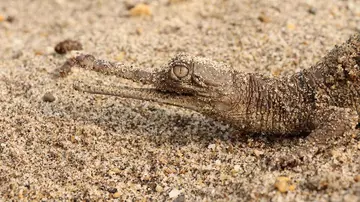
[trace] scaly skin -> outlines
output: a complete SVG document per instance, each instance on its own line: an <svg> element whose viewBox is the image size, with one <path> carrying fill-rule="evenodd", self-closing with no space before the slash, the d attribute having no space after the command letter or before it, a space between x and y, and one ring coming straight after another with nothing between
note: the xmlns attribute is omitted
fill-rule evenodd
<svg viewBox="0 0 360 202"><path fill-rule="evenodd" d="M242 132L279 134L277 135L288 134L311 133L307 138L322 142L331 137L341 135L346 131L354 128L358 122L358 116L360 109L360 35L355 35L346 42L330 51L322 60L312 67L288 77L274 78L268 78L258 74L238 72L223 64L206 58L195 57L185 54L180 54L173 58L161 71L154 73L131 69L118 64L96 59L90 55L81 55L66 62L61 69L63 73L69 72L71 67L77 65L84 68L94 70L105 74L114 75L144 84L151 84L150 88L137 88L123 87L115 89L111 88L97 90L90 86L77 86L77 89L87 92L113 95L168 104L191 109L211 117L232 124Z"/></svg>

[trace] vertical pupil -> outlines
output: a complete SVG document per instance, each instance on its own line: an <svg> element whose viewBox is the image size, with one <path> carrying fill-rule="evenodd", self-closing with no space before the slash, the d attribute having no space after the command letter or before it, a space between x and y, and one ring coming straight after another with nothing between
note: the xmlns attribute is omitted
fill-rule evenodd
<svg viewBox="0 0 360 202"><path fill-rule="evenodd" d="M182 66L175 66L173 69L173 70L174 73L177 77L182 78L186 76L187 76L188 72L188 69L186 67Z"/></svg>

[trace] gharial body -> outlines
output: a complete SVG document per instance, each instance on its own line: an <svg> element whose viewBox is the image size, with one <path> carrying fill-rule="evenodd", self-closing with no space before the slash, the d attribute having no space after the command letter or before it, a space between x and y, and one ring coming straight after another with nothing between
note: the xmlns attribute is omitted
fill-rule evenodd
<svg viewBox="0 0 360 202"><path fill-rule="evenodd" d="M87 92L93 93L114 95L122 97L151 101L173 105L197 111L203 114L231 124L243 132L280 134L289 134L310 133L309 138L322 141L330 137L342 135L346 131L355 127L358 122L358 115L360 111L360 35L355 35L343 44L334 48L319 62L311 67L293 75L279 78L268 78L259 74L238 72L223 64L206 58L196 57L185 54L180 54L170 60L164 69L153 73L140 70L133 70L121 65L101 60L97 60L91 55L81 55L67 61L60 69L64 74L73 66L77 65L84 68L94 70L106 74L119 76L145 85L144 87L138 88L125 87L97 90L90 86L77 86L77 89Z"/></svg>

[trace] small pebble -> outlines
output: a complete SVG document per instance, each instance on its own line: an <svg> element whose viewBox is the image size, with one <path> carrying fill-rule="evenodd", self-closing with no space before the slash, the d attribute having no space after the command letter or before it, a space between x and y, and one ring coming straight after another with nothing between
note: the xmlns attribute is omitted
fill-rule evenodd
<svg viewBox="0 0 360 202"><path fill-rule="evenodd" d="M136 5L134 5L136 6L131 9L130 10L130 15L133 16L148 16L152 15L152 12L149 6L145 4L141 3L140 3Z"/></svg>
<svg viewBox="0 0 360 202"><path fill-rule="evenodd" d="M234 167L234 171L237 171L237 173L240 169L241 168L240 165L235 165Z"/></svg>
<svg viewBox="0 0 360 202"><path fill-rule="evenodd" d="M163 187L159 185L157 185L155 189L157 193L158 192L160 192L158 193L163 192Z"/></svg>
<svg viewBox="0 0 360 202"><path fill-rule="evenodd" d="M170 191L169 196L170 198L174 198L179 196L181 192L181 191L177 189L172 189L174 190Z"/></svg>
<svg viewBox="0 0 360 202"><path fill-rule="evenodd" d="M360 173L358 176L357 174L354 178L355 182L360 182Z"/></svg>
<svg viewBox="0 0 360 202"><path fill-rule="evenodd" d="M113 194L118 193L117 190L117 188L112 187L108 187L107 190L108 192Z"/></svg>
<svg viewBox="0 0 360 202"><path fill-rule="evenodd" d="M270 17L264 15L260 15L258 18L258 20L264 23L268 23L272 21L271 20Z"/></svg>
<svg viewBox="0 0 360 202"><path fill-rule="evenodd" d="M48 92L44 94L43 97L43 101L47 102L51 102L55 101L55 98L53 94Z"/></svg>
<svg viewBox="0 0 360 202"><path fill-rule="evenodd" d="M235 165L233 169L231 171L232 176L237 176L241 168L240 165Z"/></svg>
<svg viewBox="0 0 360 202"><path fill-rule="evenodd" d="M112 194L113 198L118 198L122 195L118 192L114 193L113 196Z"/></svg>
<svg viewBox="0 0 360 202"><path fill-rule="evenodd" d="M313 7L311 7L308 9L308 13L313 14L311 15L316 15L317 11L317 9Z"/></svg>
<svg viewBox="0 0 360 202"><path fill-rule="evenodd" d="M215 144L210 144L209 146L208 144L208 149L214 150L216 146Z"/></svg>
<svg viewBox="0 0 360 202"><path fill-rule="evenodd" d="M111 169L112 171L113 172L115 173L113 174L117 174L121 173L121 170L120 169L116 167L116 168Z"/></svg>
<svg viewBox="0 0 360 202"><path fill-rule="evenodd" d="M287 24L287 29L290 30L294 30L296 27L294 24L290 23Z"/></svg>
<svg viewBox="0 0 360 202"><path fill-rule="evenodd" d="M215 165L220 166L221 164L221 160L216 160L215 163Z"/></svg>
<svg viewBox="0 0 360 202"><path fill-rule="evenodd" d="M288 177L282 176L277 178L275 183L274 185L277 190L282 193L286 193L286 192L295 190L295 185L290 183L290 178Z"/></svg>
<svg viewBox="0 0 360 202"><path fill-rule="evenodd" d="M8 16L6 19L7 22L12 23L15 21L15 17L11 16Z"/></svg>
<svg viewBox="0 0 360 202"><path fill-rule="evenodd" d="M60 54L65 54L70 51L75 50L82 50L82 44L80 42L72 40L67 39L57 44L54 49L55 49L56 52Z"/></svg>

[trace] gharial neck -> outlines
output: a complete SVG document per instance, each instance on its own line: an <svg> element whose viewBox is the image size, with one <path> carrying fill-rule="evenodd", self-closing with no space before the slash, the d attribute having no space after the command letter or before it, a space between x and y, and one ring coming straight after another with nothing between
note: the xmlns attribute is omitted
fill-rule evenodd
<svg viewBox="0 0 360 202"><path fill-rule="evenodd" d="M335 46L330 52L317 63L309 69L306 69L299 73L293 75L293 78L297 78L303 87L305 92L311 92L315 93L317 102L325 103L331 105L345 107L352 107L359 108L357 107L360 97L360 35L356 35L352 37L345 43L339 46Z"/></svg>

